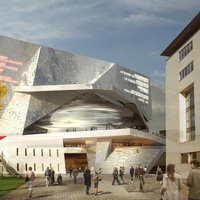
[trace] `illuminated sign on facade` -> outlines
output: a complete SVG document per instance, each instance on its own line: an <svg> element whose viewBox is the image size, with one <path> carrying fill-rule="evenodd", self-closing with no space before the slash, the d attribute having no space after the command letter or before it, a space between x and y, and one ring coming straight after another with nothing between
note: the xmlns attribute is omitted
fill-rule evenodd
<svg viewBox="0 0 200 200"><path fill-rule="evenodd" d="M0 55L0 80L1 80L5 82L13 83L18 84L18 81L14 79L10 76L6 76L2 75L5 70L9 70L13 71L18 72L18 68L23 65L23 63L18 61L9 59L7 56Z"/></svg>
<svg viewBox="0 0 200 200"><path fill-rule="evenodd" d="M136 90L132 89L130 90L125 88L124 91L126 92L134 95L137 96L138 101L142 102L146 104L149 104L149 79L145 77L135 73L135 74L130 73L126 71L121 70L120 73L123 74L124 74L124 80L134 85L135 87L133 88L137 88Z"/></svg>

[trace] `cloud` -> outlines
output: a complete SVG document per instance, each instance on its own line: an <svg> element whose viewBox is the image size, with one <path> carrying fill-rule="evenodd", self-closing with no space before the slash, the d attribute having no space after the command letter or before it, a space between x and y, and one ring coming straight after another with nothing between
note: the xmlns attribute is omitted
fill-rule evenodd
<svg viewBox="0 0 200 200"><path fill-rule="evenodd" d="M119 0L113 1L101 0L103 1L78 0L74 1L70 0L45 0L41 1L37 0L30 1L24 0L16 1L12 0L8 0L1 3L0 12L0 16L1 34L30 41L43 40L61 38L70 40L72 38L88 38L110 34L124 33L125 31L132 30L132 33L140 27L151 26L174 23L181 23L178 19L171 18L164 15L170 12L169 11L178 9L183 11L191 7L200 4L183 0L178 3L174 0L169 1L153 0L140 1L134 0Z"/></svg>
<svg viewBox="0 0 200 200"><path fill-rule="evenodd" d="M165 77L165 72L161 72L157 70L155 72L154 70L153 76L159 77L163 77L161 78Z"/></svg>

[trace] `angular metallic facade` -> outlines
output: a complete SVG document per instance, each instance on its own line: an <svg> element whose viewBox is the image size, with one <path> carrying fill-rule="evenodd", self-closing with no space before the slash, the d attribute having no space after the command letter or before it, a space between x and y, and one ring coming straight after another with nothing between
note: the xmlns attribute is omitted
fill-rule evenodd
<svg viewBox="0 0 200 200"><path fill-rule="evenodd" d="M117 64L78 55L2 36L0 36L0 81L4 82L8 89L6 96L2 100L4 107L1 111L0 126L0 135L7 136L0 141L0 153L6 158L8 162L12 161L17 172L22 172L26 171L27 166L34 166L36 173L43 174L44 166L56 166L56 171L63 173L71 166L76 167L77 163L72 163L73 159L70 160L71 155L84 155L85 162L82 167L86 165L105 168L103 173L111 173L113 167L122 165L127 168L134 164L135 166L141 163L147 166L149 172L165 150L163 139L149 133L147 122L151 119L152 115L150 80L149 78Z"/></svg>
<svg viewBox="0 0 200 200"><path fill-rule="evenodd" d="M0 134L17 135L30 133L30 130L39 130L45 132L49 132L71 130L88 130L94 127L98 129L111 128L125 128L148 129L146 122L150 119L152 114L151 107L150 82L149 78L145 76L123 67L116 64L103 61L53 49L5 37L0 37L1 48L0 51L0 61L1 65L0 80L4 81L8 88L8 93L4 101L4 109L2 115Z"/></svg>

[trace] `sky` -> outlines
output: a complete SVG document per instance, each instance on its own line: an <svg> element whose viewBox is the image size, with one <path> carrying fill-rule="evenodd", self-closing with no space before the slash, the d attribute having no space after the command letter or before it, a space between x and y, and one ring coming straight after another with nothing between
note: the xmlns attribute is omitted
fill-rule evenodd
<svg viewBox="0 0 200 200"><path fill-rule="evenodd" d="M152 120L149 124L150 130L155 132L165 129L165 62L167 57L159 56L165 49L199 12L200 5L200 1L194 0L98 0L7 0L1 2L0 11L0 35L6 36L52 48L102 60L115 63L150 77L153 115Z"/></svg>

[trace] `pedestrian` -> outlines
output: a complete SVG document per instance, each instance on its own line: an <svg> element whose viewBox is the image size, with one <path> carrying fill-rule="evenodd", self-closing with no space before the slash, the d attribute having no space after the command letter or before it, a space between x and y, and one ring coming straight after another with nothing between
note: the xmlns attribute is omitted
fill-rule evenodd
<svg viewBox="0 0 200 200"><path fill-rule="evenodd" d="M117 167L114 167L112 175L113 175L113 178L112 185L115 185L115 180L118 184L119 186L120 184L120 182L118 178L118 171Z"/></svg>
<svg viewBox="0 0 200 200"><path fill-rule="evenodd" d="M59 173L57 179L58 184L61 185L62 183L62 177L61 173Z"/></svg>
<svg viewBox="0 0 200 200"><path fill-rule="evenodd" d="M119 176L122 182L125 184L125 182L123 178L124 174L124 170L123 167L120 167L119 174Z"/></svg>
<svg viewBox="0 0 200 200"><path fill-rule="evenodd" d="M162 170L158 165L156 172L156 185L159 181L162 186L163 177L163 173Z"/></svg>
<svg viewBox="0 0 200 200"><path fill-rule="evenodd" d="M181 190L183 187L181 175L175 172L175 165L173 164L168 164L167 167L167 171L165 175L164 173L163 179L163 183L161 189L161 195L163 199L164 200L182 200L182 192Z"/></svg>
<svg viewBox="0 0 200 200"><path fill-rule="evenodd" d="M145 184L144 179L145 172L141 164L140 164L138 168L138 175L140 182L140 191L143 192L143 188L144 184Z"/></svg>
<svg viewBox="0 0 200 200"><path fill-rule="evenodd" d="M189 188L188 200L193 200L200 199L200 164L199 160L195 159L191 160L190 163L191 169L187 178L187 182L186 183Z"/></svg>
<svg viewBox="0 0 200 200"><path fill-rule="evenodd" d="M134 171L133 165L132 167L131 165L130 171L131 181L133 181Z"/></svg>
<svg viewBox="0 0 200 200"><path fill-rule="evenodd" d="M27 181L29 192L29 198L32 198L33 188L33 183L35 179L35 175L33 171L32 172L32 167L29 167L27 173L26 171L26 175L29 179L28 183Z"/></svg>
<svg viewBox="0 0 200 200"><path fill-rule="evenodd" d="M48 187L50 183L50 171L49 167L47 167L44 174L46 185L46 187Z"/></svg>
<svg viewBox="0 0 200 200"><path fill-rule="evenodd" d="M94 169L96 168L92 167L91 168L92 181L94 182L94 195L98 195L98 191L99 181L101 181L101 179L100 175L102 171L100 170L102 170L100 167L98 171Z"/></svg>
<svg viewBox="0 0 200 200"><path fill-rule="evenodd" d="M69 171L70 175L70 177L71 179L72 175L73 170L71 166Z"/></svg>
<svg viewBox="0 0 200 200"><path fill-rule="evenodd" d="M52 186L55 181L55 172L53 168L51 166L50 171L50 178L51 184Z"/></svg>
<svg viewBox="0 0 200 200"><path fill-rule="evenodd" d="M147 172L147 167L145 165L144 169L145 173L145 179L147 176L146 177Z"/></svg>
<svg viewBox="0 0 200 200"><path fill-rule="evenodd" d="M84 184L86 187L86 194L89 195L89 191L91 187L91 178L92 178L90 169L87 167L86 166L83 174L84 180Z"/></svg>
<svg viewBox="0 0 200 200"><path fill-rule="evenodd" d="M135 178L138 178L138 167L136 167L135 170Z"/></svg>
<svg viewBox="0 0 200 200"><path fill-rule="evenodd" d="M78 172L77 168L74 168L72 173L73 173L74 180L74 184L78 183L77 182L77 177L79 172Z"/></svg>

